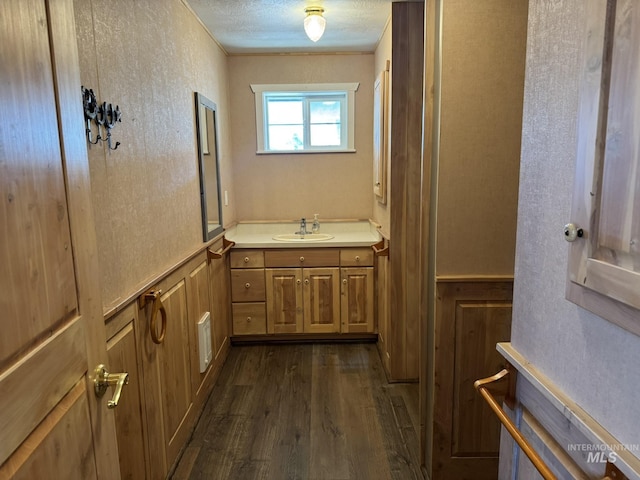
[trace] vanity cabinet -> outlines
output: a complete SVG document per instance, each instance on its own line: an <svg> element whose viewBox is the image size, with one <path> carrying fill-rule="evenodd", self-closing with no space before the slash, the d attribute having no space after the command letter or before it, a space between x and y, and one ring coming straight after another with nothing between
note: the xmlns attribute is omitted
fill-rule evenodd
<svg viewBox="0 0 640 480"><path fill-rule="evenodd" d="M240 249L231 252L231 281L233 304L233 335L375 333L373 251L369 248L289 248L260 250Z"/></svg>
<svg viewBox="0 0 640 480"><path fill-rule="evenodd" d="M262 250L239 250L230 252L231 280L232 314L233 322L233 335L258 335L267 333L265 301L266 301L264 260L264 256Z"/></svg>
<svg viewBox="0 0 640 480"><path fill-rule="evenodd" d="M340 297L339 268L302 268L293 269L269 268L264 271L267 279L267 327L268 333L338 333L340 329Z"/></svg>
<svg viewBox="0 0 640 480"><path fill-rule="evenodd" d="M361 268L351 267L341 269L342 286L341 299L341 328L342 332L356 333L364 333L374 331L374 274L373 267L363 267Z"/></svg>
<svg viewBox="0 0 640 480"><path fill-rule="evenodd" d="M341 276L341 331L347 333L365 333L374 331L374 270L373 266L374 258L372 249L353 249L340 251Z"/></svg>
<svg viewBox="0 0 640 480"><path fill-rule="evenodd" d="M340 333L340 310L339 251L334 249L291 249L287 250L265 250L265 275L267 279L267 333Z"/></svg>

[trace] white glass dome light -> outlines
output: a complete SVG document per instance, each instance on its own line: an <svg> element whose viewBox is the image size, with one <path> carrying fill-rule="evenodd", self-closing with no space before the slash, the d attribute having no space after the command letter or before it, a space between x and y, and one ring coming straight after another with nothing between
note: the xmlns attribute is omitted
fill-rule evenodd
<svg viewBox="0 0 640 480"><path fill-rule="evenodd" d="M317 42L323 35L326 24L326 20L322 15L325 10L321 7L308 7L304 9L307 15L304 20L304 28L307 35L313 42Z"/></svg>

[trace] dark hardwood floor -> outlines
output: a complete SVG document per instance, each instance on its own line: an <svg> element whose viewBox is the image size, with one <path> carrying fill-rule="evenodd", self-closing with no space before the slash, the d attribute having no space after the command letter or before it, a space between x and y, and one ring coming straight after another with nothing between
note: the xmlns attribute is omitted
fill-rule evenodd
<svg viewBox="0 0 640 480"><path fill-rule="evenodd" d="M248 480L258 479L351 480L421 479L418 456L418 384L387 384L375 344L297 344L293 345L257 345L233 347L191 439L173 475L172 479L219 479Z"/></svg>

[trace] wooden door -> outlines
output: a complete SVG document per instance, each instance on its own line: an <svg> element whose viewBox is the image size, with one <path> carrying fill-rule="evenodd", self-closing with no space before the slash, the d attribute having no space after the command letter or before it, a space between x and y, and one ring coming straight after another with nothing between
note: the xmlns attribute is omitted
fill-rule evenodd
<svg viewBox="0 0 640 480"><path fill-rule="evenodd" d="M341 326L342 332L361 333L369 333L374 332L374 276L373 267L365 267L361 268L341 268L342 283L341 288Z"/></svg>
<svg viewBox="0 0 640 480"><path fill-rule="evenodd" d="M303 270L304 327L304 333L335 333L340 331L340 299L339 268L309 268Z"/></svg>
<svg viewBox="0 0 640 480"><path fill-rule="evenodd" d="M591 0L585 4L589 18L587 45L579 108L577 159L571 222L583 231L571 244L568 274L569 279L567 298L640 336L640 144L638 140L638 126L640 122L640 60L637 47L640 42L640 5L635 0Z"/></svg>
<svg viewBox="0 0 640 480"><path fill-rule="evenodd" d="M303 329L303 310L302 269L295 268L291 269L265 269L267 317L267 333L301 333Z"/></svg>
<svg viewBox="0 0 640 480"><path fill-rule="evenodd" d="M101 301L94 226L92 213L73 10L71 0L6 0L0 3L0 99L3 115L0 124L0 224L2 228L0 235L0 325L0 478L119 478L118 458L113 411L106 408L109 395L98 400L93 391L92 373L99 363L107 363L106 340Z"/></svg>

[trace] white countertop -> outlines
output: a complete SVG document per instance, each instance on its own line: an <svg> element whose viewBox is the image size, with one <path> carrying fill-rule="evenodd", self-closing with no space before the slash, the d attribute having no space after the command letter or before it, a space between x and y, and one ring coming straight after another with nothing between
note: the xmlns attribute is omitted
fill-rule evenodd
<svg viewBox="0 0 640 480"><path fill-rule="evenodd" d="M330 247L353 247L370 246L380 241L382 237L374 224L369 221L320 221L320 233L333 235L332 239L317 241L279 241L272 238L277 235L292 234L300 230L299 221L266 223L261 222L251 223L239 223L225 231L225 238L236 243L235 248L307 248ZM307 220L307 229L311 230L313 220ZM313 238L313 233L306 237Z"/></svg>

